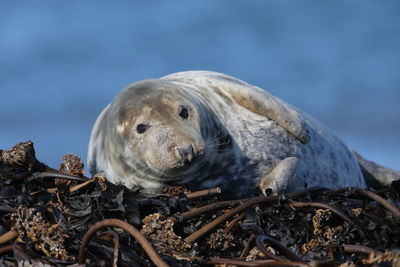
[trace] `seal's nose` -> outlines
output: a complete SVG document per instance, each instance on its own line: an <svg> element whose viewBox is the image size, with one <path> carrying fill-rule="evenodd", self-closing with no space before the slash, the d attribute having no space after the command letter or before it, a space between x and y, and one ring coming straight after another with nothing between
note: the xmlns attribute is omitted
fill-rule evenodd
<svg viewBox="0 0 400 267"><path fill-rule="evenodd" d="M189 144L186 148L182 147L176 147L177 155L183 160L185 164L192 162L192 161L194 157L193 147L192 144Z"/></svg>

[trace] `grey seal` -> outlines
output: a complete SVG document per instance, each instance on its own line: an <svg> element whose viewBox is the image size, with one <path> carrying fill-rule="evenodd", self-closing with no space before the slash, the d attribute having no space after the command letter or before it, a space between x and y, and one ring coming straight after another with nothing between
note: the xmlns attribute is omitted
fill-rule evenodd
<svg viewBox="0 0 400 267"><path fill-rule="evenodd" d="M167 184L179 184L194 189L208 188L219 186L226 192L235 196L243 196L249 194L259 187L264 193L267 188L275 192L285 192L298 190L313 186L322 186L330 188L349 187L366 187L366 181L386 185L400 178L400 172L377 165L364 159L359 155L354 153L328 129L315 119L274 96L266 91L230 76L219 73L206 71L188 71L173 74L157 79L140 81L132 84L120 92L111 103L104 109L95 122L90 139L88 153L88 166L92 174L103 171L106 178L113 183L121 183L131 188L136 185L143 187L146 192L158 194Z"/></svg>

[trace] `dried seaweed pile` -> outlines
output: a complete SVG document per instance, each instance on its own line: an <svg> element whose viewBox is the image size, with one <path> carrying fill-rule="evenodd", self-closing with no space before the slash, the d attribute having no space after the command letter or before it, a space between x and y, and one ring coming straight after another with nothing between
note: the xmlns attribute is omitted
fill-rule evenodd
<svg viewBox="0 0 400 267"><path fill-rule="evenodd" d="M124 187L109 184L99 175L89 178L84 176L83 165L79 157L67 154L58 170L52 169L36 160L32 142L18 143L10 150L0 152L0 266L155 266L201 266L205 265L272 266L348 266L364 265L400 266L400 235L399 186L395 184L389 188L375 192L353 188L346 188L334 191L321 188L313 188L284 195L257 196L249 199L226 200L218 188L190 193L181 187L168 187L164 194L155 196L141 193L139 189L130 190Z"/></svg>

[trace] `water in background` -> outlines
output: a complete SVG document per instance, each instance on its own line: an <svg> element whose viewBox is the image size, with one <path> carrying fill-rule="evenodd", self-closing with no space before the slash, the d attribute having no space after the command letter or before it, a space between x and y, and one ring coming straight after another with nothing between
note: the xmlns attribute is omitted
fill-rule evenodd
<svg viewBox="0 0 400 267"><path fill-rule="evenodd" d="M98 114L121 88L134 81L161 76L178 71L203 69L223 72L264 88L317 118L332 129L350 146L368 158L400 170L400 1L359 1L347 0L325 1L186 1L49 1L0 1L0 148L7 149L19 141L33 139L39 159L55 168L65 153L75 153L86 159L87 144L92 126Z"/></svg>

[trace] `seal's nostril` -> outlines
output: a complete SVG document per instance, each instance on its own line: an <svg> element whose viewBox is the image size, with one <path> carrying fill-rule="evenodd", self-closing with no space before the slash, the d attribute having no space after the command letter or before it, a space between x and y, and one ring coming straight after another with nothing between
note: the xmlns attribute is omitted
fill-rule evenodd
<svg viewBox="0 0 400 267"><path fill-rule="evenodd" d="M189 144L189 146L187 148L188 153L193 154L193 148L192 144Z"/></svg>
<svg viewBox="0 0 400 267"><path fill-rule="evenodd" d="M176 150L181 159L188 163L190 163L193 159L194 155L193 151L193 147L192 144L189 144L186 148L178 147L176 147Z"/></svg>
<svg viewBox="0 0 400 267"><path fill-rule="evenodd" d="M194 155L192 143L191 145L190 143L187 149L188 153L187 156L187 160L190 162L192 162Z"/></svg>

